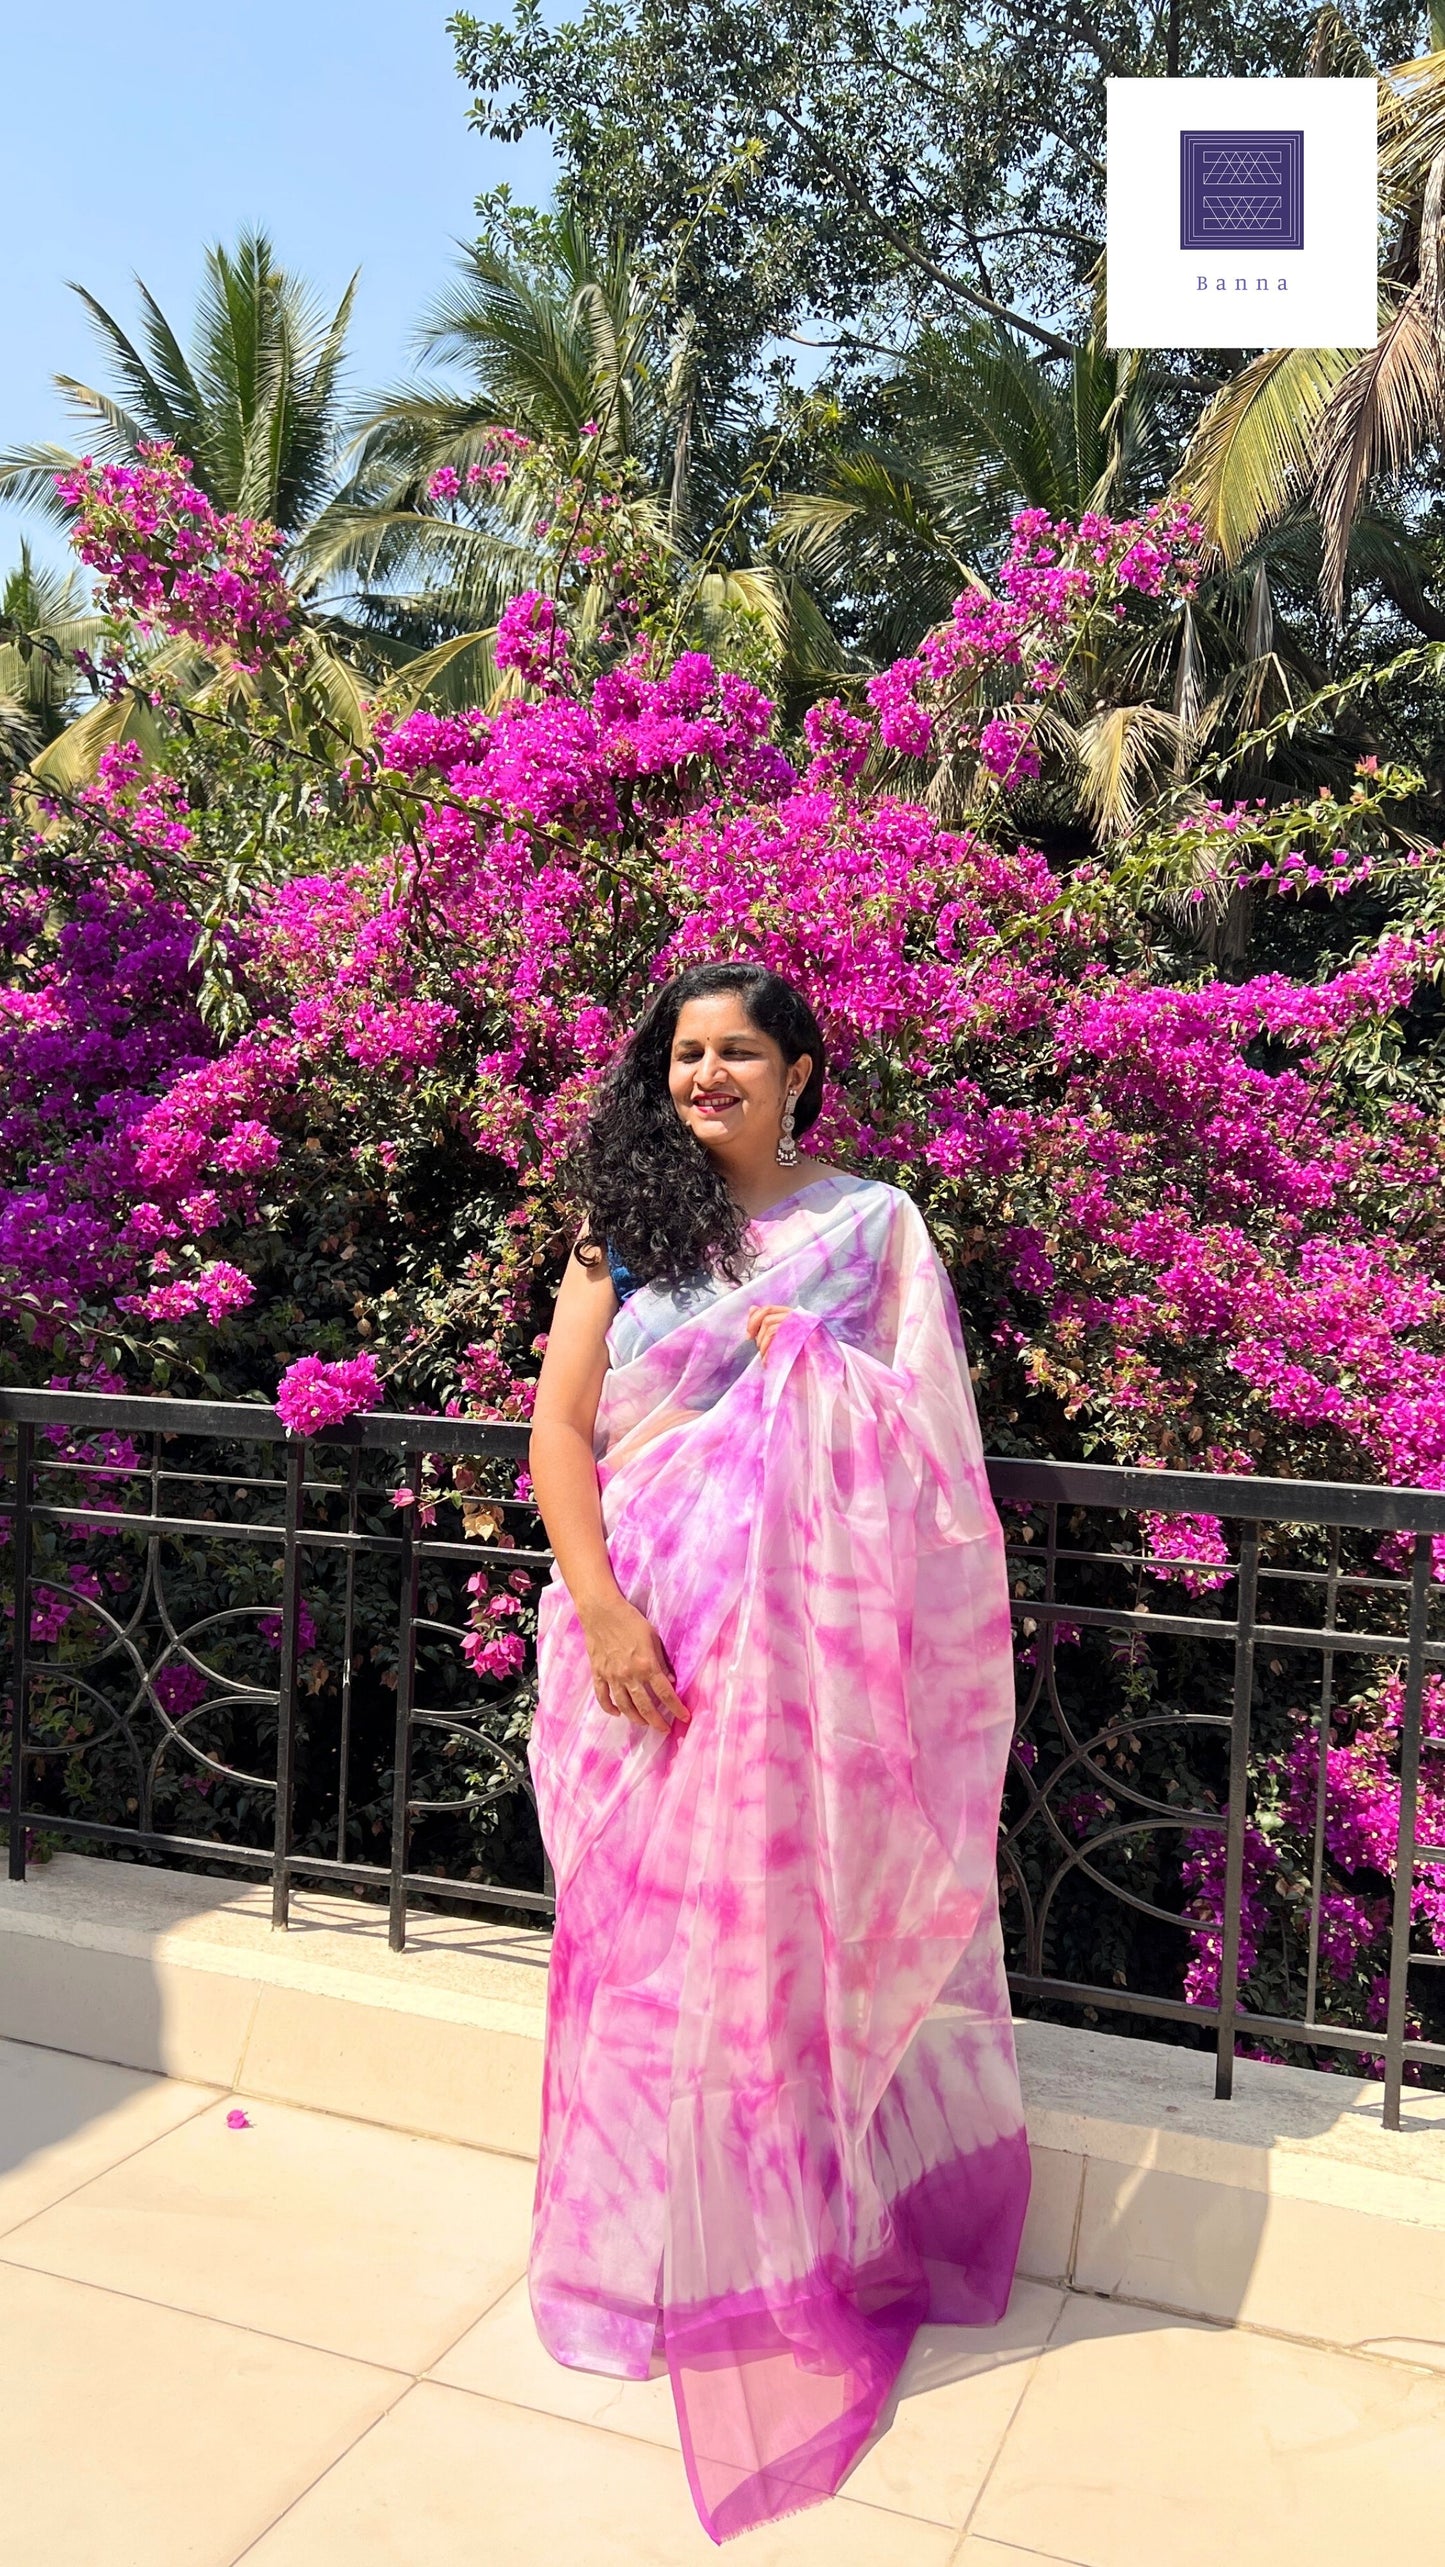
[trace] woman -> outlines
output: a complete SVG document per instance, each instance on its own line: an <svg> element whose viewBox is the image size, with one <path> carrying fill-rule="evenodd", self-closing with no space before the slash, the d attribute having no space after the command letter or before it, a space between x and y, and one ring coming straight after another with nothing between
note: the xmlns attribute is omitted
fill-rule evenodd
<svg viewBox="0 0 1445 2567"><path fill-rule="evenodd" d="M637 2378L665 2354L698 2516L716 2541L831 2495L871 2433L920 2321L993 2322L1004 2311L1027 2196L1028 2169L997 1920L994 1842L1014 1701L1005 1575L954 1302L918 1212L900 1191L797 1156L821 1103L825 1050L813 1011L791 986L758 967L717 963L685 972L657 996L601 1096L580 1166L588 1217L561 1286L537 1394L531 1470L558 1567L543 1598L532 1766L558 1897L529 2289L541 2340L566 2365Z"/></svg>

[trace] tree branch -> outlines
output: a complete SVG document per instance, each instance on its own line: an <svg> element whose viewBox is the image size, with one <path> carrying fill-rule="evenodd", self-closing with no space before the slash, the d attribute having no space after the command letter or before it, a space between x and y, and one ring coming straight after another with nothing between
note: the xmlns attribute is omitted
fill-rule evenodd
<svg viewBox="0 0 1445 2567"><path fill-rule="evenodd" d="M998 302L993 296L967 284L934 261L903 233L880 218L876 207L838 168L830 166L834 182L855 206L866 212L879 233L906 261L953 296L1027 336L1056 355L1071 359L1075 351L1071 342L1032 319ZM815 139L790 109L775 103L772 111L808 148L816 148Z"/></svg>

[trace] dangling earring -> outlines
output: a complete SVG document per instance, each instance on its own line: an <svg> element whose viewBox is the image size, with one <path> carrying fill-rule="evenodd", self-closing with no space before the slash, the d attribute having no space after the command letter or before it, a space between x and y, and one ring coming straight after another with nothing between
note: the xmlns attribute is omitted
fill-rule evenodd
<svg viewBox="0 0 1445 2567"><path fill-rule="evenodd" d="M793 1134L796 1109L796 1097L791 1088L787 1093L782 1116L780 1137L776 1153L777 1163L784 1168L792 1168L798 1163L799 1153Z"/></svg>

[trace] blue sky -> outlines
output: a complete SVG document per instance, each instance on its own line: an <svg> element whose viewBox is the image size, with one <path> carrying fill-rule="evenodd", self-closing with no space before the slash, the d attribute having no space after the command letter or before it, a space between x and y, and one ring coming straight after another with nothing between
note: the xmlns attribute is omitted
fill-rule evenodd
<svg viewBox="0 0 1445 2567"><path fill-rule="evenodd" d="M0 353L0 444L73 435L49 378L56 370L95 379L95 338L67 279L81 281L127 326L135 319L134 275L143 277L185 339L205 246L255 222L269 228L282 263L304 275L334 304L354 268L362 269L352 336L354 389L390 382L409 365L409 331L447 274L454 240L473 235L475 196L505 178L522 201L547 201L551 158L540 136L502 152L470 132L446 28L449 0L244 0L239 7L150 0L142 12L75 0L17 12L6 31L8 240ZM11 562L22 529L49 560L63 557L62 539L12 511L0 510L0 565Z"/></svg>

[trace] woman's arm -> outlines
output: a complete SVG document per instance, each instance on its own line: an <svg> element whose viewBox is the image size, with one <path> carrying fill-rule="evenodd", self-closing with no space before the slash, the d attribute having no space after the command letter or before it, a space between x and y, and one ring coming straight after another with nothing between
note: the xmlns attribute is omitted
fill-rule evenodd
<svg viewBox="0 0 1445 2567"><path fill-rule="evenodd" d="M593 1446L596 1412L607 1367L606 1334L618 1303L605 1263L588 1268L570 1255L556 1303L535 1402L529 1460L537 1501L557 1562L581 1624L600 1706L663 1731L689 1715L675 1692L663 1645L644 1616L621 1594L608 1559Z"/></svg>

